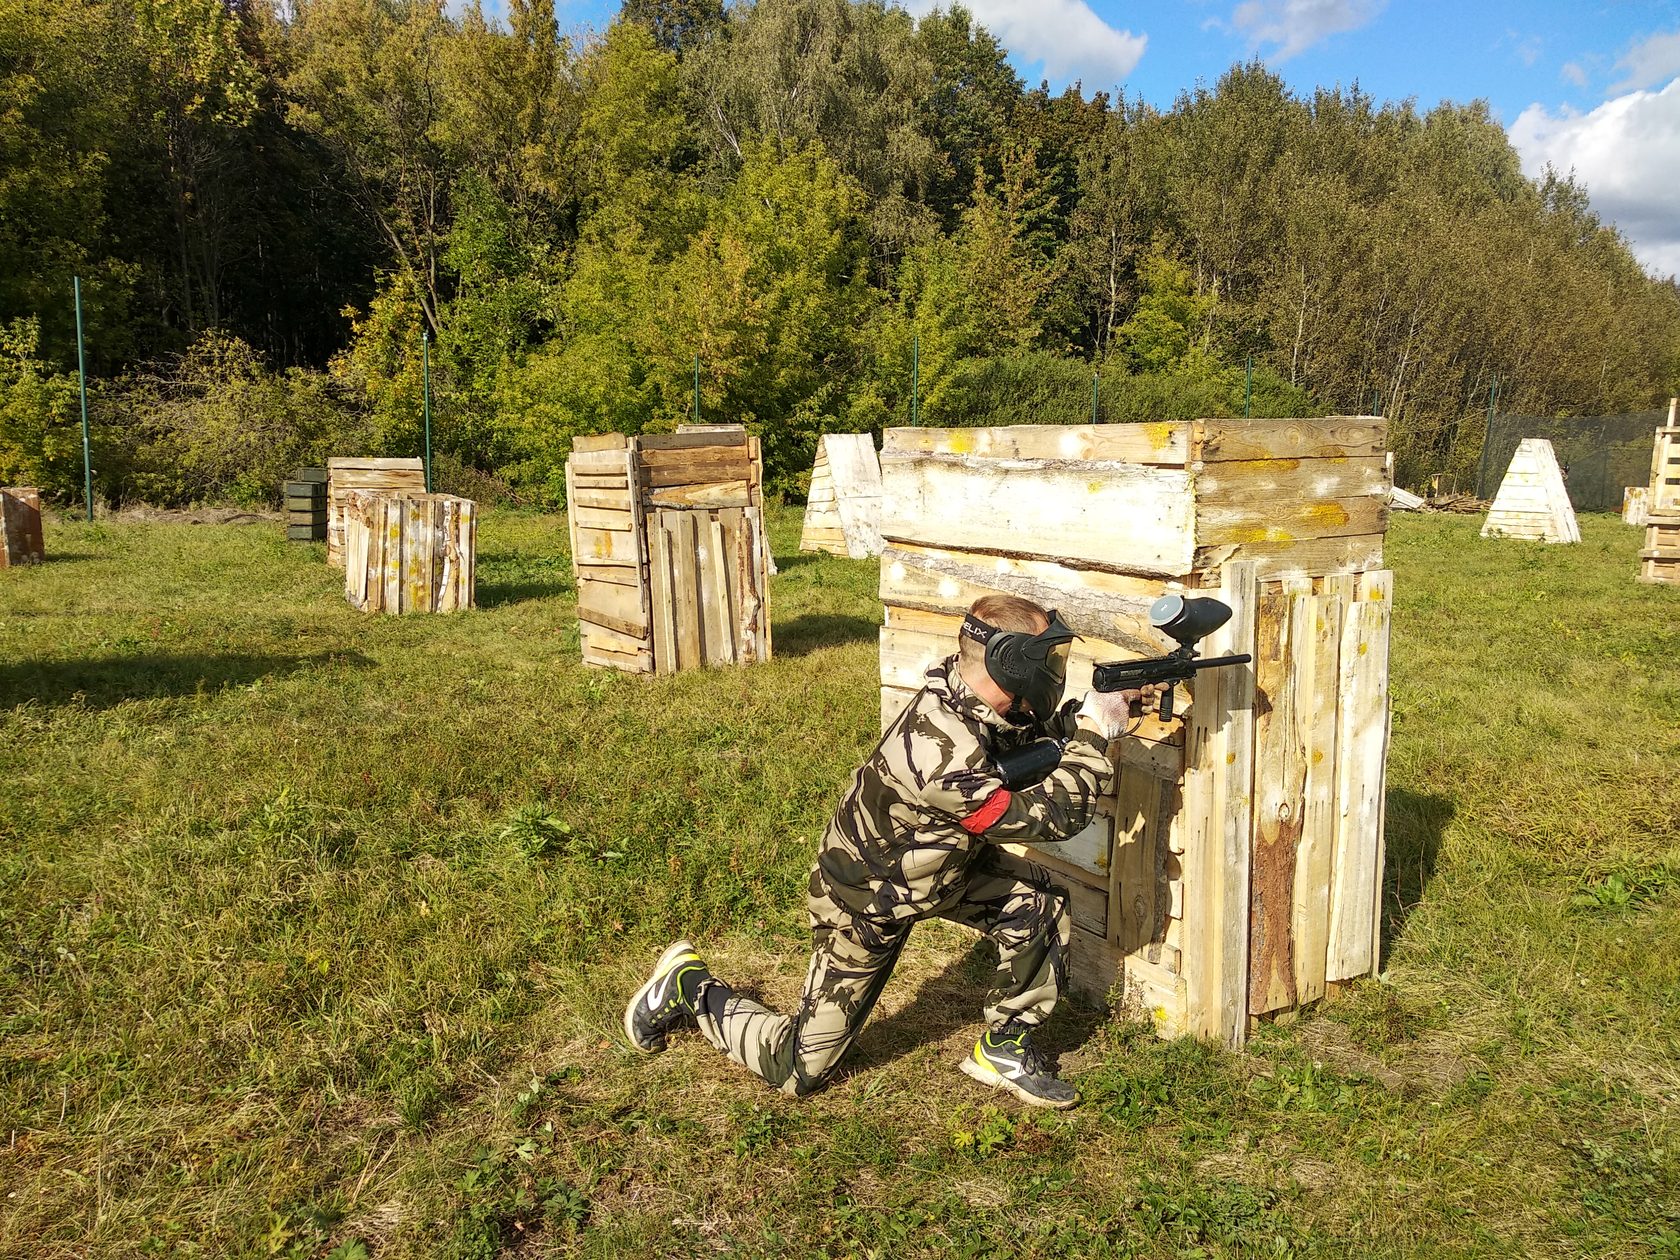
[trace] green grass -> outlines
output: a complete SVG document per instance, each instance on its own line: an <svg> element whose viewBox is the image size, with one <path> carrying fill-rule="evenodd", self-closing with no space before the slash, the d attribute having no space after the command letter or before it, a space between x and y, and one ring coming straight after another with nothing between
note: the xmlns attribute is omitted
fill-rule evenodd
<svg viewBox="0 0 1680 1260"><path fill-rule="evenodd" d="M953 1066L977 1031L986 949L955 927L921 927L843 1078L802 1104L776 1097L690 1036L652 1060L631 1055L616 1032L621 1001L667 938L695 934L720 972L783 1005L797 996L806 957L801 897L816 835L877 727L874 565L796 555L797 512L776 517L775 662L758 668L643 680L581 669L562 521L492 513L481 528L480 611L447 618L371 619L349 611L317 548L282 543L269 528L51 524L49 565L0 576L0 1255L613 1256L1680 1256L1680 591L1635 583L1636 531L1590 516L1576 548L1479 540L1475 518L1395 518L1388 552L1397 576L1384 978L1256 1038L1247 1056L1155 1039L1137 1026L1068 1004L1048 1031L1088 1102L1067 1116L1033 1116L979 1095Z"/></svg>

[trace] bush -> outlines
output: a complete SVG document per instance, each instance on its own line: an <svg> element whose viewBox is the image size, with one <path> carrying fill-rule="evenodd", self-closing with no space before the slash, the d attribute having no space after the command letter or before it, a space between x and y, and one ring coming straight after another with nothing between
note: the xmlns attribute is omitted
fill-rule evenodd
<svg viewBox="0 0 1680 1260"><path fill-rule="evenodd" d="M296 467L323 464L330 454L380 454L366 411L354 406L339 383L325 374L295 369L274 373L246 342L210 331L168 369L121 378L102 393L100 483L108 497L118 500L133 498L164 505L229 500L249 507L277 503L282 483Z"/></svg>
<svg viewBox="0 0 1680 1260"><path fill-rule="evenodd" d="M81 490L80 421L76 377L56 372L35 357L39 338L38 321L32 318L17 320L0 327L0 484L35 486L51 497L73 496Z"/></svg>

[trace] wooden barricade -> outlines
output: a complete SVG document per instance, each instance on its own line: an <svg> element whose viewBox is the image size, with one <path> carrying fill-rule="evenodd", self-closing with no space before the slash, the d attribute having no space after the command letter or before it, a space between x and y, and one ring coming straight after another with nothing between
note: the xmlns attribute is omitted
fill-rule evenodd
<svg viewBox="0 0 1680 1260"><path fill-rule="evenodd" d="M45 556L39 491L35 488L12 487L0 489L0 568L43 563Z"/></svg>
<svg viewBox="0 0 1680 1260"><path fill-rule="evenodd" d="M1095 663L1163 654L1175 646L1148 626L1148 606L1166 590L1218 596L1234 609L1232 620L1200 646L1203 656L1249 651L1254 664L1214 670L1178 693L1179 714L1165 724L1152 714L1122 746L1118 785L1084 833L1065 843L1021 850L1055 874L1071 892L1075 937L1070 974L1075 987L1099 998L1117 989L1169 1035L1193 1033L1241 1044L1253 1018L1297 1007L1377 967L1388 707L1387 652L1392 576L1381 567L1389 494L1383 421L1363 417L961 430L897 429L884 435L881 671L883 724L897 716L932 663L954 652L961 615L976 597L1016 593L1057 611L1081 635L1069 661L1068 696L1083 694Z"/></svg>
<svg viewBox="0 0 1680 1260"><path fill-rule="evenodd" d="M422 494L427 492L423 461L418 458L383 458L336 457L328 459L327 498L327 562L334 567L344 567L345 513L348 495L355 490L389 491Z"/></svg>
<svg viewBox="0 0 1680 1260"><path fill-rule="evenodd" d="M346 599L361 611L391 613L460 611L474 606L477 506L473 501L449 495L356 490L344 495L344 558Z"/></svg>
<svg viewBox="0 0 1680 1260"><path fill-rule="evenodd" d="M1680 400L1672 400L1667 424L1655 432L1651 476L1646 495L1644 526L1646 530L1645 545L1640 554L1640 581L1680 585L1680 414Z"/></svg>
<svg viewBox="0 0 1680 1260"><path fill-rule="evenodd" d="M881 554L881 540L879 531L881 482L879 461L873 440L868 434L828 434L820 437L802 527L800 550L825 552L860 559Z"/></svg>
<svg viewBox="0 0 1680 1260"><path fill-rule="evenodd" d="M762 513L762 462L758 440L739 426L704 426L669 434L634 437L612 434L576 438L566 472L569 525L584 663L634 672L669 673L708 665L753 663L770 659L771 641L768 601L769 549Z"/></svg>
<svg viewBox="0 0 1680 1260"><path fill-rule="evenodd" d="M1481 532L1483 537L1500 536L1554 543L1577 543L1581 541L1577 518L1567 493L1563 473L1549 440L1526 437L1520 442L1485 519Z"/></svg>

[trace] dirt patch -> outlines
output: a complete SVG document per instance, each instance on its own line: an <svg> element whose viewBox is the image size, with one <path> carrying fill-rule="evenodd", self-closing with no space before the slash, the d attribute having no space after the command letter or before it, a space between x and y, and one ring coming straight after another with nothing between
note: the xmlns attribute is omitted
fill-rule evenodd
<svg viewBox="0 0 1680 1260"><path fill-rule="evenodd" d="M185 509L169 509L138 505L105 514L102 519L126 523L194 525L239 525L279 523L283 518L278 511L258 511L229 507L205 507Z"/></svg>

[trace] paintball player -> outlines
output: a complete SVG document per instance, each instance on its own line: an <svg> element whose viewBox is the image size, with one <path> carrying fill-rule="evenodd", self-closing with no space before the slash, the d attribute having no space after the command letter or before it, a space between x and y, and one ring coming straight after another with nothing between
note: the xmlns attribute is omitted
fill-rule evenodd
<svg viewBox="0 0 1680 1260"><path fill-rule="evenodd" d="M960 627L957 652L928 669L925 683L855 775L824 835L810 880L808 904L814 947L800 1005L793 1015L777 1014L713 977L689 941L672 943L626 1008L623 1025L631 1045L648 1054L664 1049L667 1033L694 1024L712 1045L787 1095L806 1096L830 1077L876 1004L915 921L937 917L974 927L996 943L1000 959L984 1011L986 1029L961 1067L969 1076L1036 1106L1067 1108L1079 1101L1075 1089L1052 1074L1032 1043L1033 1032L1050 1015L1064 986L1071 927L1067 894L1043 871L1000 848L1004 842L1067 840L1088 825L1098 798L1113 788L1112 744L1128 729L1132 702L1152 702L1155 688L1086 695L1082 704L1059 709L1072 633L1055 614L1016 596L992 596L975 602ZM1066 741L1058 767L1032 786L1007 787L996 757L1046 733Z"/></svg>

